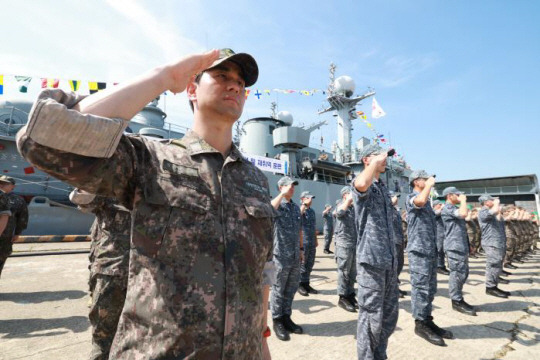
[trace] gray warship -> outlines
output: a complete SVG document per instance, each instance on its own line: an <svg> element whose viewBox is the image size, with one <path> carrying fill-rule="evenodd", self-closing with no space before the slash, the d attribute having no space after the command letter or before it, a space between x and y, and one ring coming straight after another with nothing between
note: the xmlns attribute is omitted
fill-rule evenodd
<svg viewBox="0 0 540 360"><path fill-rule="evenodd" d="M69 200L69 193L73 190L71 186L37 169L27 162L17 151L15 140L16 133L28 122L28 116L33 103L27 100L5 100L0 102L0 171L16 180L15 193L22 196L27 202L29 207L29 221L28 228L21 234L38 236L47 235L87 235L94 219L93 215L80 212ZM126 132L159 138L181 138L188 129L165 121L167 116L158 106L159 97L149 104L129 122Z"/></svg>
<svg viewBox="0 0 540 360"><path fill-rule="evenodd" d="M309 191L316 196L312 205L317 215L318 230L322 230L322 212L325 204L334 204L340 197L340 189L349 183L363 168L359 154L363 147L371 143L370 139L363 137L352 143L352 131L354 122L358 120L356 108L361 101L374 95L375 91L369 91L362 95L354 96L355 82L348 76L334 78L335 66L331 65L326 102L330 105L317 114L332 112L338 124L337 137L330 152L310 146L310 136L313 131L327 124L326 120L318 121L308 126L295 126L293 116L285 110L276 114L273 110L271 116L252 118L238 124L235 141L246 158L262 169L269 181L272 198L278 194L276 184L280 177L287 175L299 181L295 198L297 202L301 192ZM0 101L0 165L2 173L17 179L15 192L25 198L29 205L29 227L22 235L87 235L94 217L77 210L67 197L73 188L69 185L36 169L17 153L15 135L27 122L32 102L24 100ZM130 121L127 132L164 139L182 137L188 129L165 121L167 114L158 107L158 99L155 99ZM387 162L387 170L382 179L390 189L403 194L409 192L408 179L411 171L404 162L390 157Z"/></svg>

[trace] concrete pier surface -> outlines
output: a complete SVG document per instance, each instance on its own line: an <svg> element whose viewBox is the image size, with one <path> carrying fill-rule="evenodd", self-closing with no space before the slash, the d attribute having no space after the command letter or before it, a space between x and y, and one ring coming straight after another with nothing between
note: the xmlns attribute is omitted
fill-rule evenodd
<svg viewBox="0 0 540 360"><path fill-rule="evenodd" d="M87 359L90 351L90 325L88 319L88 254L78 253L62 255L52 254L62 250L75 252L88 249L88 243L51 244L15 244L15 254L39 254L43 256L15 256L8 259L0 281L0 359L64 360ZM512 282L499 287L513 293L509 299L501 299L486 295L484 280L485 258L470 259L470 276L464 287L465 300L478 308L478 316L472 317L453 311L448 296L448 276L438 275L438 291L435 298L433 315L438 325L453 331L456 339L446 341L447 347L434 346L414 334L414 321L411 315L410 296L400 299L400 310L397 328L389 342L388 359L440 359L540 359L540 251L535 255L531 256L507 277ZM293 320L304 328L305 335L291 335L291 341L281 342L274 335L268 339L274 360L315 359L356 359L356 315L337 307L336 283L337 279L336 266L333 255L325 255L319 246L311 283L320 293L306 297L296 294L293 306ZM411 294L407 262L401 275L401 289Z"/></svg>

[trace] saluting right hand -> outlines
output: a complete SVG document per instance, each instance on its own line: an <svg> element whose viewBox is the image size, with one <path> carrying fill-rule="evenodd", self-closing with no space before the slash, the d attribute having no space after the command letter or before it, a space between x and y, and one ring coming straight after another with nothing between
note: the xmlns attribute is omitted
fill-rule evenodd
<svg viewBox="0 0 540 360"><path fill-rule="evenodd" d="M173 93L179 93L185 90L188 84L194 77L197 74L208 68L219 56L219 50L212 50L205 53L189 55L176 62L168 64L165 68L166 84L166 88Z"/></svg>
<svg viewBox="0 0 540 360"><path fill-rule="evenodd" d="M378 165L382 164L387 158L388 156L387 152L383 152L383 153L376 155L372 158L371 163Z"/></svg>
<svg viewBox="0 0 540 360"><path fill-rule="evenodd" d="M431 177L427 179L425 185L429 187L433 187L435 184L435 177Z"/></svg>
<svg viewBox="0 0 540 360"><path fill-rule="evenodd" d="M292 187L292 183L291 185L285 185L281 187L280 194L283 195L287 194L291 188Z"/></svg>
<svg viewBox="0 0 540 360"><path fill-rule="evenodd" d="M460 194L458 198L458 199L461 203L466 202L467 198L465 194Z"/></svg>

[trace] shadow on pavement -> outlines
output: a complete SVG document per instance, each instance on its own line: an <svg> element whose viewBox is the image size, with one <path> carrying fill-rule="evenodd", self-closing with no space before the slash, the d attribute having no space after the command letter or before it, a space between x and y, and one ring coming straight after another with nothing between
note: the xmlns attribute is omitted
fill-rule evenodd
<svg viewBox="0 0 540 360"><path fill-rule="evenodd" d="M503 312L520 310L524 310L528 308L528 303L521 301L506 299L500 302L491 303L477 304L477 309L483 312Z"/></svg>
<svg viewBox="0 0 540 360"><path fill-rule="evenodd" d="M301 298L302 299L295 298L294 302L294 308L305 314L309 314L316 313L329 309L333 308L337 306L337 299L335 304L328 301L324 301L315 299Z"/></svg>
<svg viewBox="0 0 540 360"><path fill-rule="evenodd" d="M498 338L511 338L511 331L506 331L501 329L513 328L513 324L509 322L496 321L490 323L479 325L473 324L445 327L445 329L452 331L457 339L475 339ZM519 324L519 329L523 331L529 331L533 333L538 333L540 330L536 327L524 324ZM523 342L524 345L531 345L537 343L536 339L529 342L531 343Z"/></svg>
<svg viewBox="0 0 540 360"><path fill-rule="evenodd" d="M47 319L38 318L22 319L0 320L0 334L7 334L2 337L5 338L27 338L45 336L52 336L67 333L67 330L76 333L84 332L88 329L90 325L87 317L81 316L70 316L72 317ZM51 332L39 333L50 330L57 330Z"/></svg>
<svg viewBox="0 0 540 360"><path fill-rule="evenodd" d="M15 303L25 304L30 303L36 304L51 301L62 301L68 299L79 299L87 295L87 293L79 290L69 290L65 291L49 291L31 292L25 293L21 292L7 293L0 293L0 301L11 301Z"/></svg>
<svg viewBox="0 0 540 360"><path fill-rule="evenodd" d="M310 336L327 337L339 337L343 336L356 335L357 330L356 325L357 327L357 314L355 315L351 313L351 315L354 315L354 319L352 320L340 322L334 322L318 324L304 324L306 325L299 324L304 328L304 333Z"/></svg>

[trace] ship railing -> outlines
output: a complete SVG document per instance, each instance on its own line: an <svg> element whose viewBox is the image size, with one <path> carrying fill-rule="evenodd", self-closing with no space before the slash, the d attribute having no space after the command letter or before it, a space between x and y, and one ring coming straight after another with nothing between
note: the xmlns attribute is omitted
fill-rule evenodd
<svg viewBox="0 0 540 360"><path fill-rule="evenodd" d="M173 132L185 134L190 130L190 129L191 128L180 125L174 124L169 122L165 122L163 128L163 130L167 131L169 136L170 138L171 136L172 131Z"/></svg>

